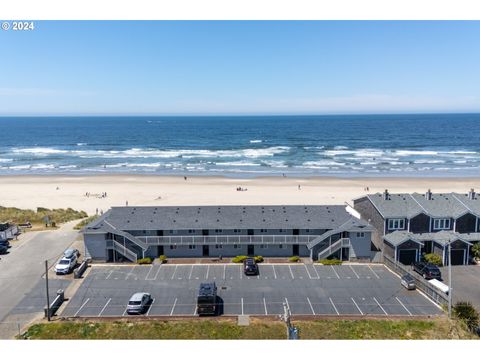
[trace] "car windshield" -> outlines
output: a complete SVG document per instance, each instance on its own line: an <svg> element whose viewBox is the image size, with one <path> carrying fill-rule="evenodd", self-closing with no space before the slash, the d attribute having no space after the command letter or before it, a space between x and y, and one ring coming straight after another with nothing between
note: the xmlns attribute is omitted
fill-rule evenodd
<svg viewBox="0 0 480 360"><path fill-rule="evenodd" d="M140 305L141 303L141 301L129 301L129 305Z"/></svg>
<svg viewBox="0 0 480 360"><path fill-rule="evenodd" d="M436 266L432 265L428 265L426 268L430 271L438 271L438 268Z"/></svg>
<svg viewBox="0 0 480 360"><path fill-rule="evenodd" d="M68 265L70 263L69 260L65 260L67 259L63 260L60 260L59 264L62 265Z"/></svg>

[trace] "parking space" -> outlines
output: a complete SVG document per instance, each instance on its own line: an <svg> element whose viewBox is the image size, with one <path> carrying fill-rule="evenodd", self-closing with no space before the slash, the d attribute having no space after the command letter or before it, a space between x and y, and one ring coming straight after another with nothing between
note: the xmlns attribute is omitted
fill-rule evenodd
<svg viewBox="0 0 480 360"><path fill-rule="evenodd" d="M131 295L136 292L149 292L152 296L153 300L146 312L145 316L196 316L196 296L200 282L215 281L217 285L219 298L222 303L223 315L272 315L283 314L283 304L288 304L293 315L345 315L408 316L441 314L441 310L416 291L408 291L400 286L399 279L381 265L356 265L324 266L308 264L261 264L259 276L244 276L242 265L232 264L190 265L165 265L131 265L109 266L94 266L64 310L62 316L126 316L126 305Z"/></svg>

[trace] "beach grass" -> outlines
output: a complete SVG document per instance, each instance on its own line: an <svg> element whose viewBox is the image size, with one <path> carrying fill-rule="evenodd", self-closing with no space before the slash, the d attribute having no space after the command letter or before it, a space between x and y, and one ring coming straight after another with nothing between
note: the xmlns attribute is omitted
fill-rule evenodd
<svg viewBox="0 0 480 360"><path fill-rule="evenodd" d="M50 209L41 207L37 207L36 210L26 209L21 209L14 207L6 207L0 206L0 222L26 223L30 222L33 227L44 226L46 218L48 217L49 222L55 222L56 225L74 220L85 218L88 216L86 212L82 211L78 211L71 208L66 208Z"/></svg>
<svg viewBox="0 0 480 360"><path fill-rule="evenodd" d="M36 324L30 327L20 338L25 339L251 339L286 339L286 328L283 322L277 320L252 318L249 326L238 326L236 320L230 319L189 320L109 321L95 321L67 320ZM441 318L410 320L370 319L348 320L324 320L296 321L292 324L298 328L301 339L414 339L420 340L435 339L476 339L476 336L468 332L463 324L457 321Z"/></svg>
<svg viewBox="0 0 480 360"><path fill-rule="evenodd" d="M98 219L99 216L98 215L94 215L92 216L91 216L82 220L77 224L74 227L75 230L80 230L88 224L93 221L97 219Z"/></svg>

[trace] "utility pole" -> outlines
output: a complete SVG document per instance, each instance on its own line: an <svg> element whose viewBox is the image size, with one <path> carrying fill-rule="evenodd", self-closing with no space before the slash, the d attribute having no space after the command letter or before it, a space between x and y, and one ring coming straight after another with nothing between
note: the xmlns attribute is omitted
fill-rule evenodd
<svg viewBox="0 0 480 360"><path fill-rule="evenodd" d="M49 291L48 278L48 260L45 260L45 270L46 288L46 292L47 310L47 318L49 322L51 320L50 311Z"/></svg>
<svg viewBox="0 0 480 360"><path fill-rule="evenodd" d="M449 290L448 295L448 315L449 319L451 318L452 306L452 283L451 264L451 241L449 241L448 244L448 274L449 282L448 286Z"/></svg>

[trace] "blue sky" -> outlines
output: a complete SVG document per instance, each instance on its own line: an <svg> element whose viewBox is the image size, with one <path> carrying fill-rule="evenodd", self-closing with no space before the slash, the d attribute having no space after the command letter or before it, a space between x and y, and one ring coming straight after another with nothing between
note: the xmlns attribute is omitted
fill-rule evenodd
<svg viewBox="0 0 480 360"><path fill-rule="evenodd" d="M480 22L387 22L322 21L258 22L175 22L171 21L155 22L44 22L36 22L36 30L28 32L0 31L0 115L147 114L283 114L388 113L417 112L480 112Z"/></svg>

